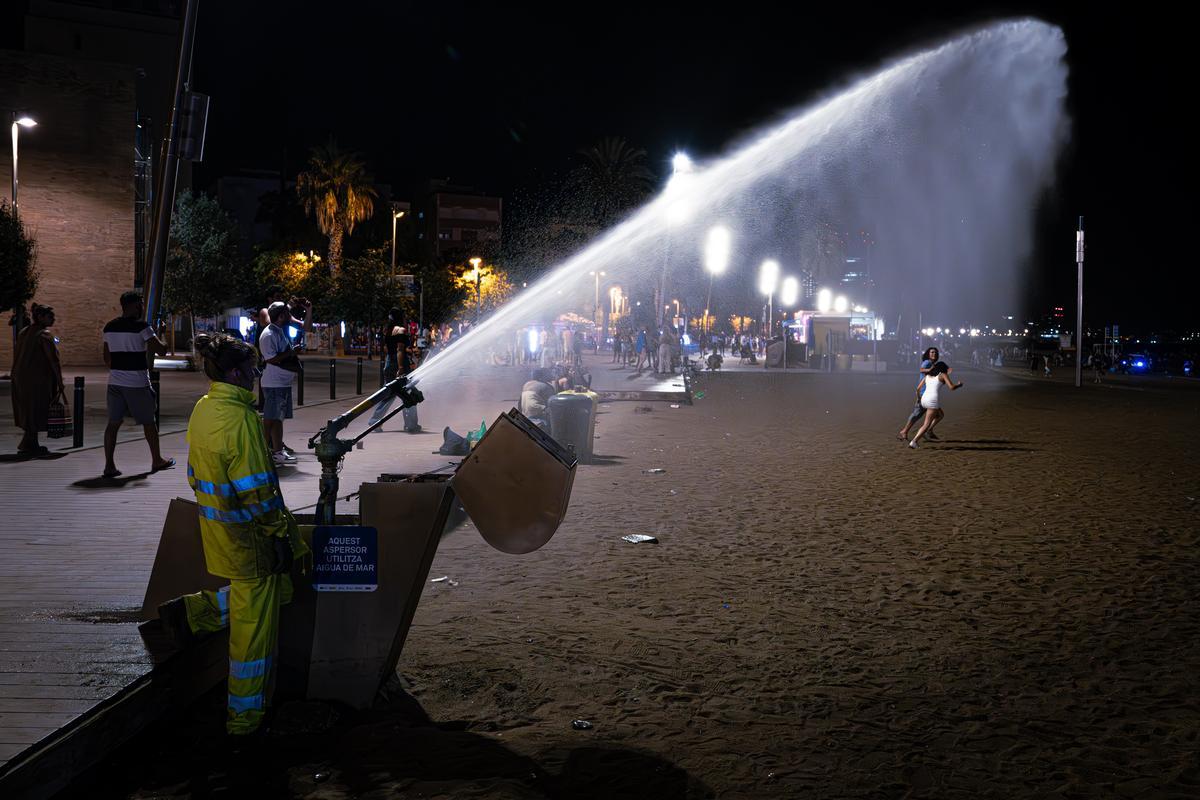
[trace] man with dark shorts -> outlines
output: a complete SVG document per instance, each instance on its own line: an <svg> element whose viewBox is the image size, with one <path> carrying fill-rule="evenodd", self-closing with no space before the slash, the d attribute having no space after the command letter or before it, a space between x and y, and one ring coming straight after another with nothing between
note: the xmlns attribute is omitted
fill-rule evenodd
<svg viewBox="0 0 1200 800"><path fill-rule="evenodd" d="M107 392L108 423L104 435L105 468L103 474L107 479L121 475L114 462L118 432L126 416L132 416L137 424L141 424L152 456L151 473L175 466L175 459L161 457L155 420L156 396L151 386L148 370L150 356L167 354L167 347L144 318L144 307L140 292L128 291L121 295L122 316L110 321L103 329L103 358L110 371Z"/></svg>
<svg viewBox="0 0 1200 800"><path fill-rule="evenodd" d="M292 418L292 385L301 367L286 330L292 319L289 306L282 302L276 302L267 308L270 322L259 338L259 348L266 365L260 381L264 396L263 417L264 428L274 464L278 467L296 464L297 457L283 448L283 420Z"/></svg>

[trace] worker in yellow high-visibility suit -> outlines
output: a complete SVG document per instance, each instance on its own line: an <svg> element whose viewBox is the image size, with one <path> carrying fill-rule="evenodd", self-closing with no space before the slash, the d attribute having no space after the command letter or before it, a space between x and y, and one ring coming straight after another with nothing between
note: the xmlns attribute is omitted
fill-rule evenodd
<svg viewBox="0 0 1200 800"><path fill-rule="evenodd" d="M196 336L196 347L211 383L208 393L197 402L188 425L188 479L199 505L201 531L208 572L230 580L230 585L215 592L205 591L168 602L158 609L164 624L179 643L185 643L195 635L229 628L228 733L238 735L254 733L261 726L271 689L273 665L277 645L280 605L290 601L292 593L290 574L293 560L307 552L294 519L285 506L254 402L253 385L258 374L256 349L241 340L222 334Z"/></svg>

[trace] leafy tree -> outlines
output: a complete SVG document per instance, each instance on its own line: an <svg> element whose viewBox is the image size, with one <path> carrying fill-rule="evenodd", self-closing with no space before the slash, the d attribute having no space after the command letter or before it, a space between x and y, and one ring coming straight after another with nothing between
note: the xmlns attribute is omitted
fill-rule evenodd
<svg viewBox="0 0 1200 800"><path fill-rule="evenodd" d="M286 297L300 297L314 299L325 296L328 292L331 281L328 270L320 256L287 250L264 250L256 254L251 263L255 286L255 293L247 298L248 305L260 307L265 299L263 292L268 286L279 285Z"/></svg>
<svg viewBox="0 0 1200 800"><path fill-rule="evenodd" d="M331 139L327 145L313 148L307 170L297 176L297 190L307 213L316 217L319 229L330 239L328 253L332 271L336 273L341 265L344 236L353 232L355 225L371 217L374 211L374 201L377 195L362 161L354 154L341 151Z"/></svg>
<svg viewBox="0 0 1200 800"><path fill-rule="evenodd" d="M418 267L415 273L423 290L423 311L424 325L428 327L450 321L457 316L465 301L466 291L460 287L458 279L466 267L459 260L445 260L437 264ZM471 294L472 304L474 299L474 289L472 283Z"/></svg>
<svg viewBox="0 0 1200 800"><path fill-rule="evenodd" d="M177 199L176 210L171 220L170 241L163 286L163 308L172 313L187 314L191 321L193 333L195 317L217 314L229 304L238 302L247 292L252 276L247 264L238 255L236 224L221 208L215 199L185 192Z"/></svg>
<svg viewBox="0 0 1200 800"><path fill-rule="evenodd" d="M346 259L334 279L332 298L336 316L347 321L363 322L371 325L383 318L391 307L404 307L407 303L398 286L391 278L390 249L380 247L369 250L359 257Z"/></svg>
<svg viewBox="0 0 1200 800"><path fill-rule="evenodd" d="M454 280L456 287L463 292L465 296L458 316L469 319L475 319L478 289L478 303L480 316L484 316L506 302L514 294L514 287L506 272L498 266L481 263L478 268L478 274L472 265L460 266Z"/></svg>
<svg viewBox="0 0 1200 800"><path fill-rule="evenodd" d="M0 200L0 308L15 310L14 334L23 323L25 304L34 297L38 283L38 274L35 269L36 255L36 242L29 234L19 217L18 210L5 202Z"/></svg>

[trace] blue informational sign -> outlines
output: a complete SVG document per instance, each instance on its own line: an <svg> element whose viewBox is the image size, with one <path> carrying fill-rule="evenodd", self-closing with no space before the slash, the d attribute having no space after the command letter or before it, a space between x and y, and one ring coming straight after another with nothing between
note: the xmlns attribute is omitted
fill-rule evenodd
<svg viewBox="0 0 1200 800"><path fill-rule="evenodd" d="M368 592L376 590L378 583L378 542L377 529L373 527L351 526L319 526L314 529L312 543L314 572L313 583L315 590L325 592Z"/></svg>

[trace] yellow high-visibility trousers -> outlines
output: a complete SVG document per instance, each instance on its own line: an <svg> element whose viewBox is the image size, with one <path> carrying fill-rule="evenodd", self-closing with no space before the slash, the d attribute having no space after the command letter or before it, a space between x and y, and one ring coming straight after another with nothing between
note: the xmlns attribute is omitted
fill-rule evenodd
<svg viewBox="0 0 1200 800"><path fill-rule="evenodd" d="M263 578L236 580L216 591L204 591L184 597L189 625L194 633L214 632L229 627L229 664L227 730L229 734L249 734L257 730L262 723L273 684L273 670L277 647L280 606L291 601L292 585L288 575L269 575Z"/></svg>

